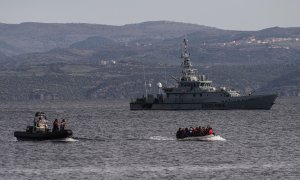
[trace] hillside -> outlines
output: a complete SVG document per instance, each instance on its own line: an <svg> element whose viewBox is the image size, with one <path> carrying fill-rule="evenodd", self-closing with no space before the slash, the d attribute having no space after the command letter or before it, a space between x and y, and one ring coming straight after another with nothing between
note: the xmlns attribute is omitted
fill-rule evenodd
<svg viewBox="0 0 300 180"><path fill-rule="evenodd" d="M284 96L300 96L300 91L299 87L300 83L300 70L299 66L297 66L298 68L279 77L269 82L260 89L260 91L267 92L278 92L279 95Z"/></svg>
<svg viewBox="0 0 300 180"><path fill-rule="evenodd" d="M180 57L182 49L182 40L186 35L189 40L189 46L192 62L201 74L205 74L212 80L216 86L228 86L241 90L242 94L254 90L258 93L265 93L274 92L284 96L298 96L300 92L299 74L300 54L300 28L283 28L275 27L257 31L236 31L224 30L197 25L172 22L160 21L120 26L94 25L90 24L55 24L25 23L14 25L0 24L0 77L0 99L8 101L29 100L73 100L96 99L116 99L123 98L127 99L138 96L143 94L143 72L145 67L146 79L154 84L168 80L168 85L175 84L168 75L179 76L181 62Z"/></svg>
<svg viewBox="0 0 300 180"><path fill-rule="evenodd" d="M116 41L126 43L137 39L144 40L150 39L153 40L160 40L168 38L172 38L181 36L186 33L194 32L203 29L211 29L211 28L203 26L191 24L170 22L166 21L160 21L156 22L148 22L137 24L133 24L121 26L100 25L94 24L66 24L44 23L32 23L10 24L0 24L0 51L9 54L17 54L33 52L41 52L48 51L54 48L65 48L76 42L84 40L92 36L98 36L112 39ZM10 51L15 48L14 52Z"/></svg>

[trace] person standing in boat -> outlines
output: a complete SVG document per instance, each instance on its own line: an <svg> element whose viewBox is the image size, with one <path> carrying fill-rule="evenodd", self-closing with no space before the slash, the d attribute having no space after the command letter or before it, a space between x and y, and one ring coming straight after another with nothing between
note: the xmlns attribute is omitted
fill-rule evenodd
<svg viewBox="0 0 300 180"><path fill-rule="evenodd" d="M34 127L36 127L37 123L36 118L35 116L33 121Z"/></svg>
<svg viewBox="0 0 300 180"><path fill-rule="evenodd" d="M34 128L36 128L38 123L38 119L39 121L38 117L34 117L34 122L33 120L34 126Z"/></svg>
<svg viewBox="0 0 300 180"><path fill-rule="evenodd" d="M53 123L53 127L52 132L56 132L59 131L59 123L58 119L55 119Z"/></svg>
<svg viewBox="0 0 300 180"><path fill-rule="evenodd" d="M61 131L65 130L66 124L66 123L65 119L62 119L60 126L60 131Z"/></svg>
<svg viewBox="0 0 300 180"><path fill-rule="evenodd" d="M38 126L37 125L37 123L39 119L39 112L36 112L35 114L33 124L34 122L34 127Z"/></svg>
<svg viewBox="0 0 300 180"><path fill-rule="evenodd" d="M48 130L48 125L46 119L39 117L38 122L37 120L37 125L36 129L37 131L41 131L44 132Z"/></svg>

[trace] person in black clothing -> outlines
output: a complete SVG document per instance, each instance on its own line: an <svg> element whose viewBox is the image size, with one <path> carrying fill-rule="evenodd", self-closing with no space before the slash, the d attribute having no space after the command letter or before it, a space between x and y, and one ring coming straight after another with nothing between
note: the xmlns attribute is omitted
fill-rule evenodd
<svg viewBox="0 0 300 180"><path fill-rule="evenodd" d="M60 131L63 131L64 130L66 126L66 122L65 119L62 119L60 126Z"/></svg>
<svg viewBox="0 0 300 180"><path fill-rule="evenodd" d="M189 137L189 132L188 128L185 128L184 138L185 137Z"/></svg>
<svg viewBox="0 0 300 180"><path fill-rule="evenodd" d="M59 130L59 123L57 119L55 119L53 123L53 127L52 132L60 131Z"/></svg>
<svg viewBox="0 0 300 180"><path fill-rule="evenodd" d="M203 136L203 132L201 126L199 126L198 129L198 136Z"/></svg>
<svg viewBox="0 0 300 180"><path fill-rule="evenodd" d="M207 135L207 131L205 127L202 127L202 130L203 136Z"/></svg>
<svg viewBox="0 0 300 180"><path fill-rule="evenodd" d="M179 139L177 138L181 138L181 128L179 128L176 134L176 138Z"/></svg>

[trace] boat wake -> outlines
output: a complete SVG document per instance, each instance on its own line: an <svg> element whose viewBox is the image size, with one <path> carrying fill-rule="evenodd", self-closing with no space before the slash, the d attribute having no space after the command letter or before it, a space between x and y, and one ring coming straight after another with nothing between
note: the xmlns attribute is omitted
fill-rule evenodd
<svg viewBox="0 0 300 180"><path fill-rule="evenodd" d="M176 140L176 139L168 137L158 136L152 136L148 139L152 140L163 141L171 141Z"/></svg>
<svg viewBox="0 0 300 180"><path fill-rule="evenodd" d="M209 141L226 141L226 139L218 135L215 135L217 136L210 137L205 140Z"/></svg>
<svg viewBox="0 0 300 180"><path fill-rule="evenodd" d="M78 139L70 138L64 138L65 139L50 140L53 142L75 142L80 141Z"/></svg>
<svg viewBox="0 0 300 180"><path fill-rule="evenodd" d="M106 139L102 138L95 138L81 137L74 137L73 136L74 140L79 141L106 141Z"/></svg>

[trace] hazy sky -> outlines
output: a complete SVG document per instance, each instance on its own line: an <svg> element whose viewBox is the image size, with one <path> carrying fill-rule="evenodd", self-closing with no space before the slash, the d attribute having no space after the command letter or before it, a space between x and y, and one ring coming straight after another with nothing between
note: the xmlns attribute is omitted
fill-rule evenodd
<svg viewBox="0 0 300 180"><path fill-rule="evenodd" d="M300 0L0 0L0 22L5 23L35 22L82 23L90 23L116 25L121 25L149 21L164 20L193 23L226 29L251 30L256 30L275 26L288 27L296 26L300 27Z"/></svg>

